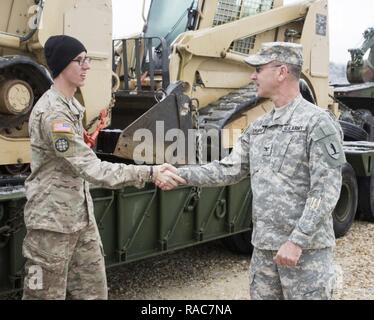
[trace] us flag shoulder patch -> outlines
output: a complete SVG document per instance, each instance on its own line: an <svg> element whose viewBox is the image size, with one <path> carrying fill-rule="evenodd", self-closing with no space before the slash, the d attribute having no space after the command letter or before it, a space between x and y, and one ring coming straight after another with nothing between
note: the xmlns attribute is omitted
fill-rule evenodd
<svg viewBox="0 0 374 320"><path fill-rule="evenodd" d="M54 124L53 122L52 131L54 133L73 133L73 131L72 127L69 123L63 122L55 122Z"/></svg>

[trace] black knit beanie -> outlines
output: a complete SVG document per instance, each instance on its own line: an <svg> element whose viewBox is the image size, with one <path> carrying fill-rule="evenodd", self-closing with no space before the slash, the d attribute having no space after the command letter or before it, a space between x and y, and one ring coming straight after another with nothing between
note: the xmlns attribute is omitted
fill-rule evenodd
<svg viewBox="0 0 374 320"><path fill-rule="evenodd" d="M87 52L85 46L78 40L72 37L64 35L58 35L56 36L51 36L47 41L44 48L44 52L48 66L52 73L52 77L55 78L59 75L74 58L84 51Z"/></svg>

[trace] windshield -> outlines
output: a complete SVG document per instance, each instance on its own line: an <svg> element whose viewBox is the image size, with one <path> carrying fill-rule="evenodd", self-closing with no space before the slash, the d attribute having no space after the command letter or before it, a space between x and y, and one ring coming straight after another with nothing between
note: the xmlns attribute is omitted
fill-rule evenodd
<svg viewBox="0 0 374 320"><path fill-rule="evenodd" d="M217 8L214 19L213 24L215 26L227 23L241 19L245 17L255 15L262 12L272 9L275 0L218 0ZM232 44L231 49L235 52L246 54L248 54L250 49L254 49L253 48L255 37L247 37L236 41Z"/></svg>
<svg viewBox="0 0 374 320"><path fill-rule="evenodd" d="M274 0L218 0L217 10L214 19L213 25L218 25L223 24L243 18L247 16L255 15L262 12L270 10L273 6Z"/></svg>
<svg viewBox="0 0 374 320"><path fill-rule="evenodd" d="M165 38L168 45L170 45L178 35L186 31L188 22L188 13L190 8L195 8L197 5L197 0L180 0L176 1L164 0L155 0L157 1L152 1L148 17L148 24L145 33L145 37L161 37Z"/></svg>

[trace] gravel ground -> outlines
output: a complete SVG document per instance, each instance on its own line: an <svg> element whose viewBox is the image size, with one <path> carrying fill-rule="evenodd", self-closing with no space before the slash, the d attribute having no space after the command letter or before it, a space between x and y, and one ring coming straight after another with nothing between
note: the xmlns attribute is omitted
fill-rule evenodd
<svg viewBox="0 0 374 320"><path fill-rule="evenodd" d="M374 248L373 244L374 238L374 223L362 222L355 222L349 232L342 238L337 240L337 246L335 252L335 256L338 267L338 290L335 298L340 300L374 300Z"/></svg>
<svg viewBox="0 0 374 320"><path fill-rule="evenodd" d="M208 243L138 262L108 270L109 299L216 299L248 299L248 279L249 257L235 254L229 251L218 240Z"/></svg>
<svg viewBox="0 0 374 320"><path fill-rule="evenodd" d="M249 257L238 255L230 252L218 241L209 243L157 257L115 268L108 270L109 299L179 299L183 300L194 299L205 299L209 300L224 299L234 300L239 299L249 299L248 288L248 279ZM337 240L336 259L338 274L338 289L334 299L340 300L351 299L374 299L374 246L372 245L374 236L374 224L356 221L345 237Z"/></svg>
<svg viewBox="0 0 374 320"><path fill-rule="evenodd" d="M219 240L205 244L118 267L109 269L107 273L108 278L109 298L115 300L133 300L154 299L165 300L169 299L186 300L194 299L199 300L249 300L248 285L248 279L249 257L232 253L223 246ZM341 300L374 299L374 223L355 221L348 234L338 240L335 252L338 274L338 289L334 299ZM19 299L21 294L15 294L0 299Z"/></svg>

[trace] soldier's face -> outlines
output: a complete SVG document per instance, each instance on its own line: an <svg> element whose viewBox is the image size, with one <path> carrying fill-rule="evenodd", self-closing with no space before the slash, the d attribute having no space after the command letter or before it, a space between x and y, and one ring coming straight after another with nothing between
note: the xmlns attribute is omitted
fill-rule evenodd
<svg viewBox="0 0 374 320"><path fill-rule="evenodd" d="M256 84L257 88L257 93L259 97L267 98L271 98L272 95L276 87L277 83L277 75L278 68L282 65L272 62L267 64L255 67L255 72L251 74L251 80Z"/></svg>
<svg viewBox="0 0 374 320"><path fill-rule="evenodd" d="M65 68L61 74L62 74L66 81L70 83L73 86L79 88L84 86L88 71L90 68L90 60L87 56L86 52L82 52L71 61L69 65Z"/></svg>

